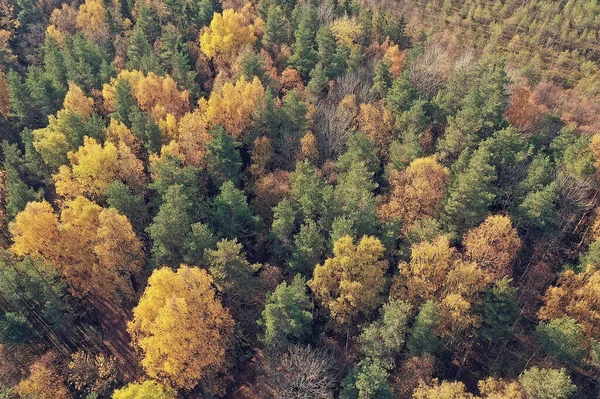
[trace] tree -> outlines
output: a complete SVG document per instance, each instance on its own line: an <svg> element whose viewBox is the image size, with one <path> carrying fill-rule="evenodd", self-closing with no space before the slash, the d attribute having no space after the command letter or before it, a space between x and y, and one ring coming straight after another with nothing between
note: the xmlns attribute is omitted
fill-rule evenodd
<svg viewBox="0 0 600 399"><path fill-rule="evenodd" d="M441 165L432 157L414 159L404 172L394 172L390 180L392 188L389 202L381 207L379 211L381 216L386 220L399 217L403 222L404 229L408 230L416 221L426 218L434 218L438 216L442 201L446 193L446 188L450 175L448 169Z"/></svg>
<svg viewBox="0 0 600 399"><path fill-rule="evenodd" d="M30 202L10 226L13 242L12 251L18 255L40 256L54 265L64 275L74 297L96 296L117 303L130 301L133 296L132 279L139 277L143 264L142 244L136 236L127 218L113 209L105 209L83 197L80 196L63 204L59 220L47 202Z"/></svg>
<svg viewBox="0 0 600 399"><path fill-rule="evenodd" d="M292 54L288 60L289 65L299 71L305 79L308 78L310 72L316 64L317 60L317 52L314 47L317 31L317 19L316 10L313 6L301 13L300 20L294 32L295 40L292 46Z"/></svg>
<svg viewBox="0 0 600 399"><path fill-rule="evenodd" d="M300 227L299 233L294 236L294 240L292 252L289 262L290 269L295 272L299 272L310 276L310 271L321 261L321 255L324 245L324 240L317 224L313 220L309 220Z"/></svg>
<svg viewBox="0 0 600 399"><path fill-rule="evenodd" d="M442 381L440 384L436 378L434 384L430 386L423 384L416 389L413 393L412 399L475 399L476 397L466 391L466 386L461 382L454 382Z"/></svg>
<svg viewBox="0 0 600 399"><path fill-rule="evenodd" d="M365 359L358 363L355 368L342 381L342 389L340 393L340 399L389 399L393 398L393 393L387 380L388 374L387 370L377 362L369 359Z"/></svg>
<svg viewBox="0 0 600 399"><path fill-rule="evenodd" d="M203 380L207 381L226 369L226 352L230 346L234 324L228 310L221 305L212 286L213 278L204 270L183 265L177 271L167 268L156 269L151 275L143 295L133 312L133 318L128 324L128 331L131 335L133 344L140 352L142 356L141 364L150 377L167 383L178 388L191 389Z"/></svg>
<svg viewBox="0 0 600 399"><path fill-rule="evenodd" d="M151 225L146 229L153 241L153 244L151 252L156 266L167 265L176 265L182 262L184 257L185 243L186 238L191 228L192 221L190 215L191 208L193 205L188 196L183 192L184 188L182 185L176 184L169 187L164 195L163 202Z"/></svg>
<svg viewBox="0 0 600 399"><path fill-rule="evenodd" d="M231 239L237 238L243 243L247 243L255 234L255 229L261 219L254 215L247 202L247 198L243 191L237 189L231 181L227 181L221 187L220 192L215 198L212 205L213 213L211 221L211 225L215 231L219 232L225 237Z"/></svg>
<svg viewBox="0 0 600 399"><path fill-rule="evenodd" d="M547 323L542 322L536 327L536 332L546 351L550 354L562 359L573 362L577 364L581 362L585 356L585 351L583 347L584 339L583 331L584 327L573 319L567 316L563 316L562 318L553 320Z"/></svg>
<svg viewBox="0 0 600 399"><path fill-rule="evenodd" d="M202 98L199 103L199 108L202 116L201 121L202 124L208 131L218 125L222 126L228 133L237 138L242 137L254 121L257 109L263 100L265 92L262 84L256 76L249 82L243 75L236 83L225 83L220 90L214 90L208 100Z"/></svg>
<svg viewBox="0 0 600 399"><path fill-rule="evenodd" d="M262 46L274 52L277 47L288 42L288 26L280 6L271 4L268 10L265 23L264 34L262 40Z"/></svg>
<svg viewBox="0 0 600 399"><path fill-rule="evenodd" d="M333 397L333 392L337 386L336 379L337 370L334 360L330 354L322 350L314 349L309 346L305 347L293 346L271 366L268 376L268 383L278 397L285 398L291 397L299 399L328 399Z"/></svg>
<svg viewBox="0 0 600 399"><path fill-rule="evenodd" d="M377 63L375 67L375 76L373 80L373 85L371 91L377 95L381 98L386 98L388 91L392 85L393 79L392 75L390 71L390 62L384 58Z"/></svg>
<svg viewBox="0 0 600 399"><path fill-rule="evenodd" d="M239 145L232 136L226 134L222 127L218 126L212 132L213 139L206 145L206 160L209 174L219 186L229 180L236 184L239 182L240 169L242 165L242 160L237 148Z"/></svg>
<svg viewBox="0 0 600 399"><path fill-rule="evenodd" d="M380 312L380 318L363 329L359 337L359 341L361 345L361 351L364 356L374 361L380 362L386 368L392 368L394 364L395 356L400 353L404 345L412 306L407 302L392 299L388 303L384 304Z"/></svg>
<svg viewBox="0 0 600 399"><path fill-rule="evenodd" d="M387 282L385 275L388 265L383 258L384 248L380 241L374 237L363 237L358 245L354 245L351 237L345 236L334 243L333 258L328 259L321 265L317 265L314 271L313 277L308 284L324 307L330 311L332 318L344 327L349 328L356 320L359 315L367 315L382 302L382 295Z"/></svg>
<svg viewBox="0 0 600 399"><path fill-rule="evenodd" d="M106 356L104 354L94 355L81 351L78 351L71 355L71 360L68 365L68 380L74 386L77 391L83 395L101 395L107 397L114 389L119 379L119 372L115 358Z"/></svg>
<svg viewBox="0 0 600 399"><path fill-rule="evenodd" d="M509 217L500 215L494 215L487 218L483 223L467 232L463 239L463 244L465 248L465 254L468 259L476 262L488 274L492 280L499 280L506 276L512 275L512 264L521 246L520 239L515 228L513 228Z"/></svg>
<svg viewBox="0 0 600 399"><path fill-rule="evenodd" d="M494 285L486 294L483 301L483 308L482 312L483 320L483 324L480 333L488 340L494 341L508 337L512 331L515 323L520 316L521 311L519 306L516 288L510 285L510 279L506 278L496 281Z"/></svg>
<svg viewBox="0 0 600 399"><path fill-rule="evenodd" d="M422 304L412 326L407 342L407 349L411 355L416 356L426 353L433 354L438 350L439 340L436 334L436 330L439 319L439 309L431 299Z"/></svg>
<svg viewBox="0 0 600 399"><path fill-rule="evenodd" d="M57 360L57 356L52 353L47 353L33 363L29 370L30 373L28 378L20 382L16 388L16 392L23 397L33 397L41 399L70 399L72 397L64 380L58 372L53 363Z"/></svg>
<svg viewBox="0 0 600 399"><path fill-rule="evenodd" d="M207 27L200 36L200 46L201 50L207 57L212 58L219 56L229 60L233 57L242 46L246 44L252 44L256 41L255 31L255 27L243 12L239 13L231 9L227 9L220 13L214 13L209 29Z"/></svg>
<svg viewBox="0 0 600 399"><path fill-rule="evenodd" d="M265 330L262 340L266 346L272 349L278 349L285 348L292 344L304 343L310 336L312 332L313 315L312 314L313 306L306 292L306 283L304 278L296 274L291 284L284 282L278 285L276 289L272 292L267 294L265 308L262 313L260 324L264 326Z"/></svg>
<svg viewBox="0 0 600 399"><path fill-rule="evenodd" d="M79 114L85 118L89 119L94 111L94 103L92 98L86 97L80 87L73 83L69 83L69 90L66 95L63 104L63 108Z"/></svg>
<svg viewBox="0 0 600 399"><path fill-rule="evenodd" d="M198 222L191 225L191 230L186 237L185 246L185 252L184 261L188 264L199 265L206 264L206 250L212 249L216 248L217 243L217 239L210 227L206 224Z"/></svg>
<svg viewBox="0 0 600 399"><path fill-rule="evenodd" d="M131 383L120 389L115 390L112 396L112 399L172 399L175 397L175 393L169 388L153 380L146 380L140 383Z"/></svg>
<svg viewBox="0 0 600 399"><path fill-rule="evenodd" d="M567 374L564 369L540 369L534 366L522 373L519 379L522 387L528 398L535 399L568 399L576 390L576 386L572 384L571 379Z"/></svg>
<svg viewBox="0 0 600 399"><path fill-rule="evenodd" d="M8 82L6 76L4 72L0 72L0 116L3 117L9 116L8 115L11 110L10 98L10 94Z"/></svg>
<svg viewBox="0 0 600 399"><path fill-rule="evenodd" d="M523 399L523 394L522 389L517 381L510 382L502 379L496 379L489 376L487 379L478 381L478 387L484 399Z"/></svg>
<svg viewBox="0 0 600 399"><path fill-rule="evenodd" d="M488 211L489 206L496 197L491 184L497 180L496 170L491 164L491 154L486 146L482 146L469 157L468 152L464 152L455 164L459 166L465 165L464 169L455 171L452 183L448 191L448 195L444 205L444 210L450 225L455 227L456 231L461 232L483 221Z"/></svg>
<svg viewBox="0 0 600 399"><path fill-rule="evenodd" d="M210 249L206 250L205 255L210 272L214 279L214 283L218 290L224 294L230 307L240 302L245 303L250 302L246 299L251 295L253 280L252 275L261 265L252 265L246 260L246 256L242 249L242 245L235 238L231 240L224 239L218 242L216 250Z"/></svg>
<svg viewBox="0 0 600 399"><path fill-rule="evenodd" d="M101 1L97 0L86 0L85 3L80 6L76 21L77 28L83 32L89 39L98 43L106 43L110 37L109 26L106 20L107 11Z"/></svg>

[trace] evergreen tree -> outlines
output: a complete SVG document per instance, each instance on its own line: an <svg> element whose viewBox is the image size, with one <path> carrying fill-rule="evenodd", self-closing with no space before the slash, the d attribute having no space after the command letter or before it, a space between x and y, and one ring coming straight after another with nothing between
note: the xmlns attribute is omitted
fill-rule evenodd
<svg viewBox="0 0 600 399"><path fill-rule="evenodd" d="M483 320L483 325L480 331L481 335L488 340L493 341L509 337L513 330L513 326L520 316L520 310L517 298L517 292L516 288L512 287L508 278L504 278L496 283L486 294L483 303L483 308L482 312Z"/></svg>
<svg viewBox="0 0 600 399"><path fill-rule="evenodd" d="M271 4L268 10L265 23L264 34L262 40L262 46L272 51L279 46L288 42L288 24L280 7L276 5Z"/></svg>
<svg viewBox="0 0 600 399"><path fill-rule="evenodd" d="M316 223L311 220L309 220L300 227L300 231L294 236L294 241L293 248L289 262L290 269L295 272L303 273L305 275L309 275L312 270L320 261L324 243L323 236Z"/></svg>
<svg viewBox="0 0 600 399"><path fill-rule="evenodd" d="M433 301L428 301L422 304L413 324L407 342L407 349L411 355L416 356L426 353L435 354L439 345L439 340L435 332L436 327L439 319L439 311L436 305Z"/></svg>
<svg viewBox="0 0 600 399"><path fill-rule="evenodd" d="M259 222L259 218L253 215L252 211L248 205L246 196L243 191L237 189L231 181L227 181L221 186L220 193L215 197L212 208L213 210L211 224L212 228L226 238L233 239L238 238L243 244L248 244L250 239L256 234L256 229Z"/></svg>
<svg viewBox="0 0 600 399"><path fill-rule="evenodd" d="M231 181L235 186L239 181L240 169L242 165L242 160L238 150L239 145L232 136L228 135L222 127L218 126L211 132L213 137L211 141L207 144L206 160L209 174L216 184L220 186L227 181Z"/></svg>
<svg viewBox="0 0 600 399"><path fill-rule="evenodd" d="M317 29L316 25L317 21L316 9L313 6L308 11L301 14L299 23L294 32L295 41L292 47L292 54L288 61L289 65L299 71L305 79L308 78L310 72L316 64L318 55L314 45L316 37Z"/></svg>

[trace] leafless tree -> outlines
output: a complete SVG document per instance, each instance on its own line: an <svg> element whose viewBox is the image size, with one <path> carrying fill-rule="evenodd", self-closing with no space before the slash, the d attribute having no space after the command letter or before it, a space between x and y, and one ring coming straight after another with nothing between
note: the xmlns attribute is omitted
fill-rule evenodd
<svg viewBox="0 0 600 399"><path fill-rule="evenodd" d="M448 79L452 65L450 58L443 47L437 43L426 47L422 55L408 66L408 71L411 82L418 91L421 96L426 97L433 97L445 84Z"/></svg>
<svg viewBox="0 0 600 399"><path fill-rule="evenodd" d="M328 399L333 398L333 392L337 384L337 373L333 357L325 351L309 347L293 347L279 359L269 372L267 383L272 390L273 396L278 399Z"/></svg>
<svg viewBox="0 0 600 399"><path fill-rule="evenodd" d="M593 207L594 203L593 199L595 186L593 177L584 177L576 176L565 170L560 170L557 174L556 180L559 192L559 226L562 231L573 228L578 221L585 213Z"/></svg>
<svg viewBox="0 0 600 399"><path fill-rule="evenodd" d="M326 158L335 158L345 151L348 137L353 131L354 120L356 116L339 106L343 99L351 95L355 96L356 104L371 102L373 99L370 90L370 83L372 80L373 70L372 65L370 65L357 72L353 71L345 74L336 80L334 85L326 96L317 102L317 111L315 116L314 131L318 141L320 153Z"/></svg>

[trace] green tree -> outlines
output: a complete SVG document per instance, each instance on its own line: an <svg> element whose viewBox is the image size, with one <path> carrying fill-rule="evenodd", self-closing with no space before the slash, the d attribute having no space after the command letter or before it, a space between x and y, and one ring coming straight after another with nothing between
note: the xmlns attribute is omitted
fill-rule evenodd
<svg viewBox="0 0 600 399"><path fill-rule="evenodd" d="M390 62L386 59L382 59L376 64L375 69L375 76L373 80L373 85L371 89L372 92L382 98L386 97L389 89L392 87L393 79L390 70Z"/></svg>
<svg viewBox="0 0 600 399"><path fill-rule="evenodd" d="M289 65L298 70L306 80L310 72L316 64L318 55L315 49L315 42L317 30L317 15L315 7L311 7L307 10L304 10L300 15L300 20L297 27L294 32L295 40L292 46L292 54L288 61Z"/></svg>
<svg viewBox="0 0 600 399"><path fill-rule="evenodd" d="M287 43L288 39L288 24L280 7L275 4L271 4L268 10L265 23L264 34L262 40L262 45L273 52L279 45Z"/></svg>
<svg viewBox="0 0 600 399"><path fill-rule="evenodd" d="M576 386L572 383L570 378L564 369L540 369L536 367L532 367L522 373L519 379L522 387L528 398L535 399L568 399L576 390Z"/></svg>
<svg viewBox="0 0 600 399"><path fill-rule="evenodd" d="M309 275L313 268L320 262L324 244L324 240L321 232L314 220L309 220L300 227L300 231L294 236L294 241L292 253L289 262L290 270L301 273L305 275Z"/></svg>
<svg viewBox="0 0 600 399"><path fill-rule="evenodd" d="M113 181L107 188L105 192L106 197L106 201L109 207L115 208L121 214L127 216L137 234L142 234L149 223L150 218L145 201L144 196L140 194L133 194L130 188L124 183L120 181Z"/></svg>
<svg viewBox="0 0 600 399"><path fill-rule="evenodd" d="M211 228L206 224L198 222L191 225L191 229L186 236L185 247L185 253L184 260L186 264L193 265L204 265L206 261L205 254L207 249L215 249L217 244L217 239Z"/></svg>
<svg viewBox="0 0 600 399"><path fill-rule="evenodd" d="M227 181L221 186L220 193L215 197L212 207L213 212L211 222L212 228L226 238L233 239L237 238L243 243L248 243L251 238L255 235L256 229L260 221L259 217L254 215L248 204L246 196L243 191L237 189L231 181Z"/></svg>
<svg viewBox="0 0 600 399"><path fill-rule="evenodd" d="M439 345L439 339L435 332L440 316L436 304L430 300L422 304L413 324L407 342L407 349L411 355L416 356L426 353L434 354L437 350Z"/></svg>
<svg viewBox="0 0 600 399"><path fill-rule="evenodd" d="M517 297L517 289L511 286L509 278L505 278L496 282L494 286L487 292L484 298L482 311L483 323L480 333L482 336L491 341L507 338L512 332L513 326L520 316L520 309Z"/></svg>
<svg viewBox="0 0 600 399"><path fill-rule="evenodd" d="M153 245L151 250L152 258L155 267L166 265L174 267L182 263L185 253L185 240L191 228L192 221L189 215L193 203L185 193L183 185L176 184L169 187L166 192L161 206L151 225L146 230L153 241Z"/></svg>
<svg viewBox="0 0 600 399"><path fill-rule="evenodd" d="M264 336L262 340L266 346L272 349L281 349L293 344L306 342L312 333L312 327L313 317L312 313L313 307L312 303L306 292L306 282L304 278L296 274L291 284L284 282L278 285L274 291L267 294L265 308L262 313L262 317L259 322L265 329Z"/></svg>
<svg viewBox="0 0 600 399"><path fill-rule="evenodd" d="M577 323L574 319L564 315L562 318L553 320L547 323L542 322L536 327L536 332L543 346L548 353L559 358L579 364L587 354L582 346L584 342L584 329L583 325Z"/></svg>
<svg viewBox="0 0 600 399"><path fill-rule="evenodd" d="M239 145L232 136L228 135L222 127L218 126L212 132L213 139L207 144L206 155L207 168L210 176L220 186L225 182L229 180L236 184L239 182L240 169L242 165L242 160L238 150Z"/></svg>
<svg viewBox="0 0 600 399"><path fill-rule="evenodd" d="M393 368L395 358L403 349L408 328L409 319L412 306L408 303L400 300L391 300L385 304L380 311L380 316L377 320L365 327L359 337L360 350L364 357L380 362L385 368Z"/></svg>
<svg viewBox="0 0 600 399"><path fill-rule="evenodd" d="M377 362L367 359L358 363L354 369L346 376L342 382L342 388L340 394L340 399L392 399L394 396L391 388L387 380L388 376L387 370Z"/></svg>

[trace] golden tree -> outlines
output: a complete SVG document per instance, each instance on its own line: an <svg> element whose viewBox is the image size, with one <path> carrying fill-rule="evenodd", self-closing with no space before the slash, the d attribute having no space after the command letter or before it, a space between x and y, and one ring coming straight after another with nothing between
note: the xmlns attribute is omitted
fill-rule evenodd
<svg viewBox="0 0 600 399"><path fill-rule="evenodd" d="M387 270L388 264L383 255L385 250L381 242L376 237L364 236L356 246L350 236L344 236L334 243L333 258L329 258L322 264L315 267L313 278L307 283L314 292L316 297L330 312L332 316L340 325L349 326L360 314L367 315L382 303L387 280L385 274Z"/></svg>
<svg viewBox="0 0 600 399"><path fill-rule="evenodd" d="M226 354L232 337L234 322L228 310L222 306L212 285L213 279L205 270L182 265L177 271L167 268L156 269L149 279L147 288L133 312L133 319L128 325L128 330L132 337L133 344L142 354L142 365L150 377L165 382L177 388L190 389L196 386L201 380L213 378L216 374L226 369Z"/></svg>
<svg viewBox="0 0 600 399"><path fill-rule="evenodd" d="M256 41L255 28L246 12L237 12L232 9L225 9L222 14L215 13L209 27L205 28L200 37L200 46L201 50L207 57L212 58L219 56L224 58L231 59L243 45L252 44Z"/></svg>
<svg viewBox="0 0 600 399"><path fill-rule="evenodd" d="M79 86L71 82L69 84L69 89L65 97L63 105L64 108L80 115L87 119L89 119L94 111L94 103L93 99L86 96L85 95Z"/></svg>
<svg viewBox="0 0 600 399"><path fill-rule="evenodd" d="M465 248L465 254L467 258L476 262L489 276L493 280L499 280L512 274L512 264L521 246L521 242L516 229L512 225L510 217L501 215L494 215L488 217L482 224L466 233L463 239L463 244Z"/></svg>
<svg viewBox="0 0 600 399"><path fill-rule="evenodd" d="M449 169L439 164L433 157L415 159L404 172L395 171L390 180L391 193L389 202L381 206L379 211L383 219L400 218L404 223L405 231L416 221L428 217L435 218L438 214L441 203L445 194L450 175Z"/></svg>

